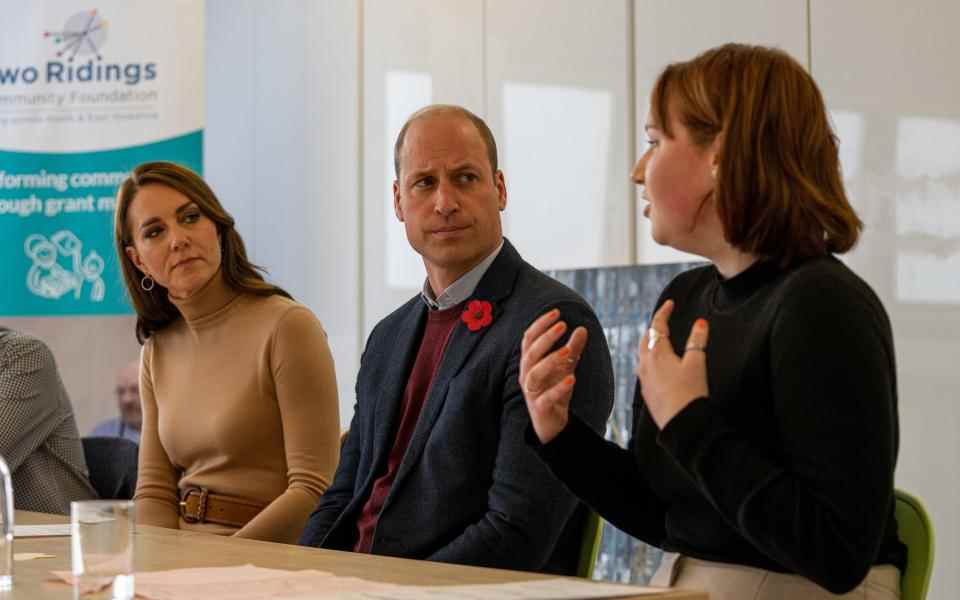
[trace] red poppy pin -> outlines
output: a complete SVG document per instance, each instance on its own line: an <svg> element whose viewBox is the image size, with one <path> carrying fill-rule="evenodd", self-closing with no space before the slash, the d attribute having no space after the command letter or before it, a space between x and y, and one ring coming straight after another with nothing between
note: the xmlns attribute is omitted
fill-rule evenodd
<svg viewBox="0 0 960 600"><path fill-rule="evenodd" d="M492 306L490 302L482 300L471 300L461 315L461 319L472 333L489 326L493 321L492 310Z"/></svg>

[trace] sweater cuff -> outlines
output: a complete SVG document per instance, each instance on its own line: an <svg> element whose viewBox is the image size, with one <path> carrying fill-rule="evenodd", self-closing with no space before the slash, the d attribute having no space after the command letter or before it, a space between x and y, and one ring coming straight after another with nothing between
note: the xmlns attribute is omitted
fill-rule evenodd
<svg viewBox="0 0 960 600"><path fill-rule="evenodd" d="M700 443L706 439L704 434L711 425L716 425L716 419L723 417L716 414L707 397L699 397L685 407L667 423L657 436L657 441L660 446L688 470L690 462L697 453Z"/></svg>
<svg viewBox="0 0 960 600"><path fill-rule="evenodd" d="M578 464L582 457L578 453L578 449L582 449L584 436L595 435L592 430L571 412L566 426L555 438L546 444L541 443L534 430L532 424L527 425L524 435L527 445L548 465L552 467L567 464Z"/></svg>

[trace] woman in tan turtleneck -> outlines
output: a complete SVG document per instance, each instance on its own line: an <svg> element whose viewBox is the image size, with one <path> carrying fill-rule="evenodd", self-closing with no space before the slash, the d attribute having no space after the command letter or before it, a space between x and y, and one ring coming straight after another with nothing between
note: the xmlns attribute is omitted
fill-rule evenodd
<svg viewBox="0 0 960 600"><path fill-rule="evenodd" d="M273 541L294 543L332 478L338 459L339 415L333 360L322 328L315 316L281 289L266 282L248 259L233 221L204 181L193 172L172 163L156 162L139 165L120 187L115 218L115 237L125 281L137 315L137 338L143 345L141 372L143 419L136 501L137 523Z"/></svg>

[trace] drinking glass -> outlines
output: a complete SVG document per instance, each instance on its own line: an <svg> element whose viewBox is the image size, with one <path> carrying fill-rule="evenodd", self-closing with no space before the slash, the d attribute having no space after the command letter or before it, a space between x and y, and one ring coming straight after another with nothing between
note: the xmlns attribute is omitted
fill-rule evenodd
<svg viewBox="0 0 960 600"><path fill-rule="evenodd" d="M12 586L13 566L14 511L14 504L10 469L1 455L0 458L0 496L0 545L0 591L10 590Z"/></svg>
<svg viewBox="0 0 960 600"><path fill-rule="evenodd" d="M96 500L71 502L71 547L74 596L89 599L131 600L134 596L134 502L126 500Z"/></svg>

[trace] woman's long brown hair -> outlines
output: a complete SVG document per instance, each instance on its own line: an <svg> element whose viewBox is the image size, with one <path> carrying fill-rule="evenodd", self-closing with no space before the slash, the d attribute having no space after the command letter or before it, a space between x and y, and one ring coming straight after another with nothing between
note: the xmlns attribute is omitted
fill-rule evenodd
<svg viewBox="0 0 960 600"><path fill-rule="evenodd" d="M290 298L290 294L278 287L265 281L261 269L248 260L243 242L234 225L234 220L226 211L212 190L201 177L189 169L170 162L149 162L137 166L119 188L114 223L115 248L121 265L124 281L137 316L136 337L141 344L155 332L162 329L180 317L180 313L168 298L167 290L159 285L148 291L140 287L143 275L126 254L126 247L134 244L129 230L128 213L131 204L142 187L148 185L163 185L179 192L197 204L200 211L215 223L221 243L221 270L225 283L235 290L261 296L280 295Z"/></svg>

